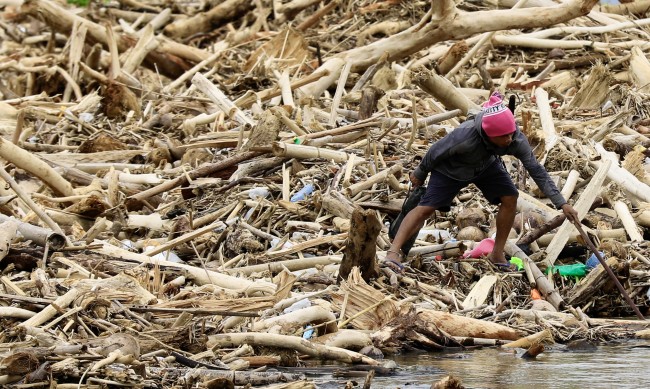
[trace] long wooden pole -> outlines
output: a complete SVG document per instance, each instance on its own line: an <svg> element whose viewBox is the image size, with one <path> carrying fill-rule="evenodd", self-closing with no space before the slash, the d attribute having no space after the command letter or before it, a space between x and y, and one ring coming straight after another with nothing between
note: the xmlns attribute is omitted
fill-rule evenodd
<svg viewBox="0 0 650 389"><path fill-rule="evenodd" d="M597 258L600 263L604 268L612 281L614 282L621 294L640 320L645 320L645 317L641 313L638 308L632 300L611 269L601 255L591 240L583 229L579 222L574 222L577 229L585 242L590 249Z"/></svg>

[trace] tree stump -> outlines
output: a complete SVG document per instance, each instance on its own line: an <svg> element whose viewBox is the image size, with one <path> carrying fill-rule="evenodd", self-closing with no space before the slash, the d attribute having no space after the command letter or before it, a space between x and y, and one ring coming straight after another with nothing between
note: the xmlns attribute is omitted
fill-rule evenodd
<svg viewBox="0 0 650 389"><path fill-rule="evenodd" d="M376 111L377 107L378 100L384 95L384 91L374 86L370 86L363 89L362 93L362 97L359 106L359 120L363 120L371 117L374 112Z"/></svg>
<svg viewBox="0 0 650 389"><path fill-rule="evenodd" d="M367 282L372 278L377 277L376 260L376 240L382 226L373 210L365 210L355 209L352 214L350 229L342 261L339 272L339 280L347 279L351 269L355 266L359 266L363 279Z"/></svg>

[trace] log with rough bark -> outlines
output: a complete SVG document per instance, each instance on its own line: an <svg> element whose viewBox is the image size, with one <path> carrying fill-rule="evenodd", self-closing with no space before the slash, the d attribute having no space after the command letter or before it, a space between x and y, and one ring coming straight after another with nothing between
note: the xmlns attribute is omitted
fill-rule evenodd
<svg viewBox="0 0 650 389"><path fill-rule="evenodd" d="M339 279L347 279L352 268L356 266L360 269L363 279L367 281L377 276L376 261L376 241L382 226L376 216L376 212L372 210L355 210L352 215L350 227L339 272Z"/></svg>
<svg viewBox="0 0 650 389"><path fill-rule="evenodd" d="M220 26L235 20L243 16L255 7L255 2L248 0L227 0L217 4L215 7L205 12L201 12L191 17L178 20L166 26L164 31L168 36L179 39L193 35L198 33L207 32Z"/></svg>
<svg viewBox="0 0 650 389"><path fill-rule="evenodd" d="M509 340L517 340L523 335L518 331L503 325L444 312L424 309L420 309L417 314L423 321L432 323L446 334L453 336L494 339Z"/></svg>
<svg viewBox="0 0 650 389"><path fill-rule="evenodd" d="M459 346L455 339L451 336L440 326L440 322L430 316L418 310L408 303L401 307L399 315L387 323L379 330L372 334L373 344L378 347L399 347L404 343L430 350L443 350L448 346Z"/></svg>
<svg viewBox="0 0 650 389"><path fill-rule="evenodd" d="M214 335L209 336L207 347L237 347L243 344L258 346L276 347L295 350L301 353L306 354L312 357L324 360L330 360L348 363L358 363L370 365L380 365L377 361L364 355L351 351L335 347L329 347L303 339L300 337L275 334L249 332L247 333L237 333Z"/></svg>
<svg viewBox="0 0 650 389"><path fill-rule="evenodd" d="M357 206L341 193L337 191L330 191L322 196L321 200L322 208L326 211L340 218L350 220Z"/></svg>
<svg viewBox="0 0 650 389"><path fill-rule="evenodd" d="M449 110L460 109L462 113L466 115L471 111L479 111L480 107L456 89L450 81L443 77L435 74L425 68L419 68L413 72L412 78L414 83L418 85L422 89L437 99Z"/></svg>

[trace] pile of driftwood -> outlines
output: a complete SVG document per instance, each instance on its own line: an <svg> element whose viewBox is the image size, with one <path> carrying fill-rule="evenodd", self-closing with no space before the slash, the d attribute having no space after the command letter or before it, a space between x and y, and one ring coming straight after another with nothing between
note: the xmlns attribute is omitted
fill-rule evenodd
<svg viewBox="0 0 650 389"><path fill-rule="evenodd" d="M439 350L483 346L521 347L534 357L546 343L650 336L645 321L612 319L633 314L601 265L581 277L562 276L561 266L587 262L591 254L575 226L561 219L514 159L505 160L519 188L518 216L506 251L523 262L523 272L499 273L486 258L464 258L463 254L493 233L495 211L473 186L460 192L450 213L438 213L419 234L402 275L377 265L389 245L387 225L396 217L409 190L408 175L431 144L458 125L495 89L517 100L516 119L564 195L578 211L587 232L636 306L644 313L649 308L650 250L645 239L650 227L650 173L648 168L650 68L648 60L647 0L598 7L595 0L444 1L244 0L181 2L123 0L71 5L51 0L0 0L0 156L2 160L0 198L0 383L18 387L95 388L111 386L218 388L248 385L288 388L314 387L314 383L290 368L319 359L363 366L369 388L374 374L389 374L398 367L382 356L413 349Z"/></svg>

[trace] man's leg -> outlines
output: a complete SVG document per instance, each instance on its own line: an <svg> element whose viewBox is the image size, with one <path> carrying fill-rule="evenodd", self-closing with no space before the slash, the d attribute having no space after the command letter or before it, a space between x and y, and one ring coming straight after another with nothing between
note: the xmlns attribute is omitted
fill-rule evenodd
<svg viewBox="0 0 650 389"><path fill-rule="evenodd" d="M490 259L493 263L507 263L504 253L505 244L513 225L516 212L517 196L503 196L500 198L501 202L496 218L496 231L495 244Z"/></svg>
<svg viewBox="0 0 650 389"><path fill-rule="evenodd" d="M392 260L399 263L401 262L402 254L401 249L405 242L418 231L422 228L425 222L434 212L436 208L429 206L418 205L418 206L411 210L402 221L395 237L386 255L386 259Z"/></svg>

